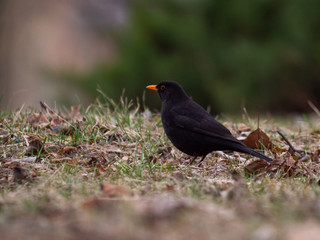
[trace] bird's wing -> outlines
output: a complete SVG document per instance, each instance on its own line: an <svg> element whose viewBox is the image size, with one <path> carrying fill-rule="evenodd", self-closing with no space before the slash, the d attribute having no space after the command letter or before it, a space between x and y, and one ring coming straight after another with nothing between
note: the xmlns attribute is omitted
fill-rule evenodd
<svg viewBox="0 0 320 240"><path fill-rule="evenodd" d="M239 144L240 142L232 135L230 131L219 122L213 118L213 117L197 104L195 105L188 104L188 109L184 108L178 108L172 109L172 115L174 123L176 126L193 132L213 137L219 139L233 142Z"/></svg>

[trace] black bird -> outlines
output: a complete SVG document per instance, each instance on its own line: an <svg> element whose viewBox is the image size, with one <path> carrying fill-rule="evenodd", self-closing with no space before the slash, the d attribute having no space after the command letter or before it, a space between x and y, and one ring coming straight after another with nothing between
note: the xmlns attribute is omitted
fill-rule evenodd
<svg viewBox="0 0 320 240"><path fill-rule="evenodd" d="M185 153L194 157L190 163L190 166L198 156L202 156L199 164L204 160L207 154L213 151L224 150L231 150L249 154L270 162L273 160L265 155L259 153L248 147L234 137L229 130L216 120L198 104L189 98L183 89L178 83L168 81L166 82L162 82L157 85L150 85L145 88L157 91L160 97L162 102L161 117L163 126L166 134L175 147Z"/></svg>

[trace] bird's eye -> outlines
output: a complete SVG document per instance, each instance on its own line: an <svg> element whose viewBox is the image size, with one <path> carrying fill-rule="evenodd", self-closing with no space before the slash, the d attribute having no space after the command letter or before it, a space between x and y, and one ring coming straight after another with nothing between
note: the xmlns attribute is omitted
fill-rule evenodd
<svg viewBox="0 0 320 240"><path fill-rule="evenodd" d="M165 90L166 86L165 88L165 85L161 85L160 88L161 91Z"/></svg>

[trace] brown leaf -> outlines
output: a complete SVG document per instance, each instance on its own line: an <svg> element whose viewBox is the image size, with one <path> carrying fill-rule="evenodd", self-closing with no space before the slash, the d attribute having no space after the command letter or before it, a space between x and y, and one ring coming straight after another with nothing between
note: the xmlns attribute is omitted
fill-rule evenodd
<svg viewBox="0 0 320 240"><path fill-rule="evenodd" d="M255 175L264 171L266 171L266 169L269 165L266 161L259 159L257 160L252 162L247 165L244 169L246 173L252 175L250 174L255 174Z"/></svg>
<svg viewBox="0 0 320 240"><path fill-rule="evenodd" d="M71 167L76 167L78 165L79 161L79 159L77 158L72 158L72 159L68 161L67 165Z"/></svg>
<svg viewBox="0 0 320 240"><path fill-rule="evenodd" d="M26 121L26 123L28 123L32 125L38 123L39 121L39 114L37 113L31 113L27 116Z"/></svg>
<svg viewBox="0 0 320 240"><path fill-rule="evenodd" d="M105 206L109 204L109 203L110 202L105 199L97 198L98 197L94 197L90 199L89 199L82 203L82 208L85 210L94 210L92 209L100 210L108 206Z"/></svg>
<svg viewBox="0 0 320 240"><path fill-rule="evenodd" d="M58 153L62 155L64 155L64 154L72 152L77 150L77 148L76 147L68 146L67 147L63 147L65 148L59 150Z"/></svg>
<svg viewBox="0 0 320 240"><path fill-rule="evenodd" d="M315 162L319 162L320 158L320 149L317 150L313 153L311 154L312 156L313 161Z"/></svg>
<svg viewBox="0 0 320 240"><path fill-rule="evenodd" d="M249 127L246 125L242 123L241 122L238 126L238 130L237 128L238 132L242 133L240 132L245 132L250 131L250 127Z"/></svg>
<svg viewBox="0 0 320 240"><path fill-rule="evenodd" d="M237 182L241 182L242 178L240 173L234 170L231 172L232 179Z"/></svg>
<svg viewBox="0 0 320 240"><path fill-rule="evenodd" d="M1 131L0 134L0 141L4 144L5 144L10 140L11 134L7 131Z"/></svg>
<svg viewBox="0 0 320 240"><path fill-rule="evenodd" d="M106 152L109 153L122 153L123 151L119 148L116 146L110 145L106 148Z"/></svg>
<svg viewBox="0 0 320 240"><path fill-rule="evenodd" d="M14 182L21 183L23 179L24 180L27 179L29 176L29 171L24 167L20 164L18 163L16 163L12 170L13 172L13 178Z"/></svg>
<svg viewBox="0 0 320 240"><path fill-rule="evenodd" d="M314 175L306 163L299 160L295 160L289 153L287 153L284 159L275 159L271 164L267 166L265 172L273 176L282 177L280 178L299 176L308 176L314 178Z"/></svg>
<svg viewBox="0 0 320 240"><path fill-rule="evenodd" d="M284 178L286 176L290 177L296 175L301 172L301 168L298 164L298 161L293 158L295 157L288 157L281 166L281 169L283 173Z"/></svg>
<svg viewBox="0 0 320 240"><path fill-rule="evenodd" d="M59 117L56 117L52 119L50 123L50 126L53 128L55 128L59 126L63 123L63 119Z"/></svg>
<svg viewBox="0 0 320 240"><path fill-rule="evenodd" d="M69 135L74 132L74 128L71 126L60 117L55 117L51 120L50 124L52 131L61 133L65 135Z"/></svg>
<svg viewBox="0 0 320 240"><path fill-rule="evenodd" d="M10 136L10 132L6 131L2 131L1 130L0 135L1 140L2 138L6 138L6 137Z"/></svg>
<svg viewBox="0 0 320 240"><path fill-rule="evenodd" d="M90 166L95 166L99 163L99 159L96 157L95 156L91 157L87 162L87 165Z"/></svg>
<svg viewBox="0 0 320 240"><path fill-rule="evenodd" d="M169 185L168 183L164 189L163 188L164 191L173 192L174 190L174 185Z"/></svg>
<svg viewBox="0 0 320 240"><path fill-rule="evenodd" d="M102 191L104 194L105 195L109 197L120 197L132 195L132 192L128 189L122 186L110 184L110 183L103 182L100 186Z"/></svg>
<svg viewBox="0 0 320 240"><path fill-rule="evenodd" d="M244 140L243 141L244 144L249 147L255 149L259 149L261 148L261 144L267 148L271 150L273 145L269 137L259 128L254 131L250 133L248 137Z"/></svg>
<svg viewBox="0 0 320 240"><path fill-rule="evenodd" d="M41 112L39 113L33 113L29 114L27 118L26 119L26 123L28 123L33 126L40 126L40 128L41 128L45 127L49 125L49 121L45 115Z"/></svg>
<svg viewBox="0 0 320 240"><path fill-rule="evenodd" d="M181 180L185 180L186 179L184 175L179 171L174 171L172 174L172 176L176 179Z"/></svg>
<svg viewBox="0 0 320 240"><path fill-rule="evenodd" d="M148 184L144 186L141 192L141 195L144 195L152 190L152 186L149 184Z"/></svg>
<svg viewBox="0 0 320 240"><path fill-rule="evenodd" d="M61 125L60 132L64 135L70 136L73 135L74 131L75 133L75 128L72 126L67 126L66 124L62 124L64 125Z"/></svg>
<svg viewBox="0 0 320 240"><path fill-rule="evenodd" d="M71 167L75 167L78 166L79 162L79 159L78 158L74 158L64 157L62 158L55 158L50 161L53 163L67 163L67 165Z"/></svg>
<svg viewBox="0 0 320 240"><path fill-rule="evenodd" d="M277 147L279 146L275 146L272 148L272 152L275 153L280 153L287 152L287 150L283 148Z"/></svg>
<svg viewBox="0 0 320 240"><path fill-rule="evenodd" d="M71 120L73 120L75 122L83 121L84 119L83 115L80 112L81 105L77 105L75 106L71 106L71 111L70 116Z"/></svg>
<svg viewBox="0 0 320 240"><path fill-rule="evenodd" d="M97 162L96 166L97 168L96 175L99 176L105 173L109 168L110 167L105 167L100 164L100 162Z"/></svg>
<svg viewBox="0 0 320 240"><path fill-rule="evenodd" d="M61 163L68 162L72 159L68 157L63 157L61 158L54 158L50 161L53 163Z"/></svg>
<svg viewBox="0 0 320 240"><path fill-rule="evenodd" d="M34 135L28 134L29 135L28 142L29 145L25 155L28 156L34 156L40 154L44 154L46 153L43 142L42 141L38 136Z"/></svg>

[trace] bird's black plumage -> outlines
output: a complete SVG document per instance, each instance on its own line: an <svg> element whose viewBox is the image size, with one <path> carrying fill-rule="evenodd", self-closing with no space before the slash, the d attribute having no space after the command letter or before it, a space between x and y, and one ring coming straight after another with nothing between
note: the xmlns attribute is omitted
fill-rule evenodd
<svg viewBox="0 0 320 240"><path fill-rule="evenodd" d="M198 104L189 98L181 86L177 82L167 82L162 82L157 85L149 85L147 88L157 91L162 101L161 118L165 132L173 145L181 151L187 154L195 157L191 163L192 163L197 156L202 156L201 162L209 152L220 150L230 150L250 154L269 162L273 160L265 155L259 153L248 147L234 137L229 130L216 120Z"/></svg>

